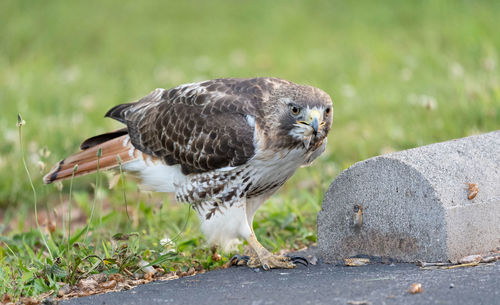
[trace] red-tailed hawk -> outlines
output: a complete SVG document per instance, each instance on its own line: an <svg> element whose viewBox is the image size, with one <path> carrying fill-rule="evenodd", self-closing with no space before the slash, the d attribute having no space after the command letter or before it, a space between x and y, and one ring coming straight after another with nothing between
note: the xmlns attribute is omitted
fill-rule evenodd
<svg viewBox="0 0 500 305"><path fill-rule="evenodd" d="M282 186L299 167L308 165L324 151L332 121L332 102L328 94L317 88L274 78L253 78L249 79L219 79L182 85L168 90L158 89L136 102L116 106L107 112L106 116L122 122L127 128L86 139L81 145L82 151L60 161L44 178L45 184L72 177L74 167L78 164L75 176L96 172L98 162L97 151L101 149L99 164L101 169L118 168L120 159L123 170L135 174L145 187L160 192L174 192L178 202L190 203L196 211L201 221L201 228L209 242L227 248L235 244L239 238L244 238L255 252L247 264L252 267L261 266L265 269L274 268L294 268L294 264L288 257L273 255L258 242L252 228L253 217L260 205Z"/></svg>

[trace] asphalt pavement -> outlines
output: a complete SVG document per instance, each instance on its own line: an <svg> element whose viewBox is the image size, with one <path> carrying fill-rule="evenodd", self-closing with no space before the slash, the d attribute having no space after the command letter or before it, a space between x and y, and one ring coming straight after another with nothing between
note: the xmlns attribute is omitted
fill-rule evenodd
<svg viewBox="0 0 500 305"><path fill-rule="evenodd" d="M202 304L206 305L235 304L265 305L280 304L352 304L356 305L371 304L500 304L500 262L446 270L424 270L412 264L374 264L358 267L339 266L319 263L314 266L304 267L299 265L297 269L264 271L250 269L245 266L213 271L203 274L167 281L152 282L127 291L116 292L73 299L58 303L66 305L89 304L101 305L148 304ZM421 283L423 292L411 295L408 291L412 283Z"/></svg>

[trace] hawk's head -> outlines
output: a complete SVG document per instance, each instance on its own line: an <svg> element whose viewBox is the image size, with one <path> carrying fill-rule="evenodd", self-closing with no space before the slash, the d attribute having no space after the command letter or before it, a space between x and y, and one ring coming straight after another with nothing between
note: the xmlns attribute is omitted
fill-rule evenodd
<svg viewBox="0 0 500 305"><path fill-rule="evenodd" d="M271 94L269 101L272 106L272 115L267 118L272 121L268 131L275 136L275 143L281 146L294 147L302 145L307 149L312 148L317 148L327 136L332 124L333 108L332 101L329 95L318 88L290 83L285 85L281 86Z"/></svg>

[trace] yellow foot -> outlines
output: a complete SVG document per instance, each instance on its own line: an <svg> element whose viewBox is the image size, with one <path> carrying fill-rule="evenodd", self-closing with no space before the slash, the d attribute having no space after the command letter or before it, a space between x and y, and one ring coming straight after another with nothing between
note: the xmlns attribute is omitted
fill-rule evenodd
<svg viewBox="0 0 500 305"><path fill-rule="evenodd" d="M247 266L251 268L255 268L262 267L266 270L273 268L283 268L288 269L296 267L296 264L300 264L304 266L309 266L309 261L305 258L301 256L280 256L274 255L270 254L264 254L264 264L262 264L261 260L255 255L250 256L237 254L232 257L229 262L228 266Z"/></svg>
<svg viewBox="0 0 500 305"><path fill-rule="evenodd" d="M307 266L308 262L305 258L299 257L291 257L278 255L274 255L262 246L257 240L253 231L252 234L246 238L250 251L249 256L242 257L237 255L231 259L231 265L241 265L241 260L246 261L247 266L253 268L261 267L266 270L277 268L289 269L297 267L295 263L299 263Z"/></svg>
<svg viewBox="0 0 500 305"><path fill-rule="evenodd" d="M247 266L251 268L256 268L261 267L265 270L276 269L289 269L297 267L292 261L290 257L270 254L264 256L260 258L256 256L250 258L247 263Z"/></svg>

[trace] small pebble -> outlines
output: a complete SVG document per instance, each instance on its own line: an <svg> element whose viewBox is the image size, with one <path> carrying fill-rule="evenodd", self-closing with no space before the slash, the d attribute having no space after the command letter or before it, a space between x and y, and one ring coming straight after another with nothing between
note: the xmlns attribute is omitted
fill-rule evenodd
<svg viewBox="0 0 500 305"><path fill-rule="evenodd" d="M455 287L453 283L450 283L449 288L451 289Z"/></svg>
<svg viewBox="0 0 500 305"><path fill-rule="evenodd" d="M408 291L409 293L414 294L420 293L424 290L422 290L422 286L421 283L412 283Z"/></svg>
<svg viewBox="0 0 500 305"><path fill-rule="evenodd" d="M214 253L212 256L212 260L217 262L221 260L221 255L217 253Z"/></svg>

